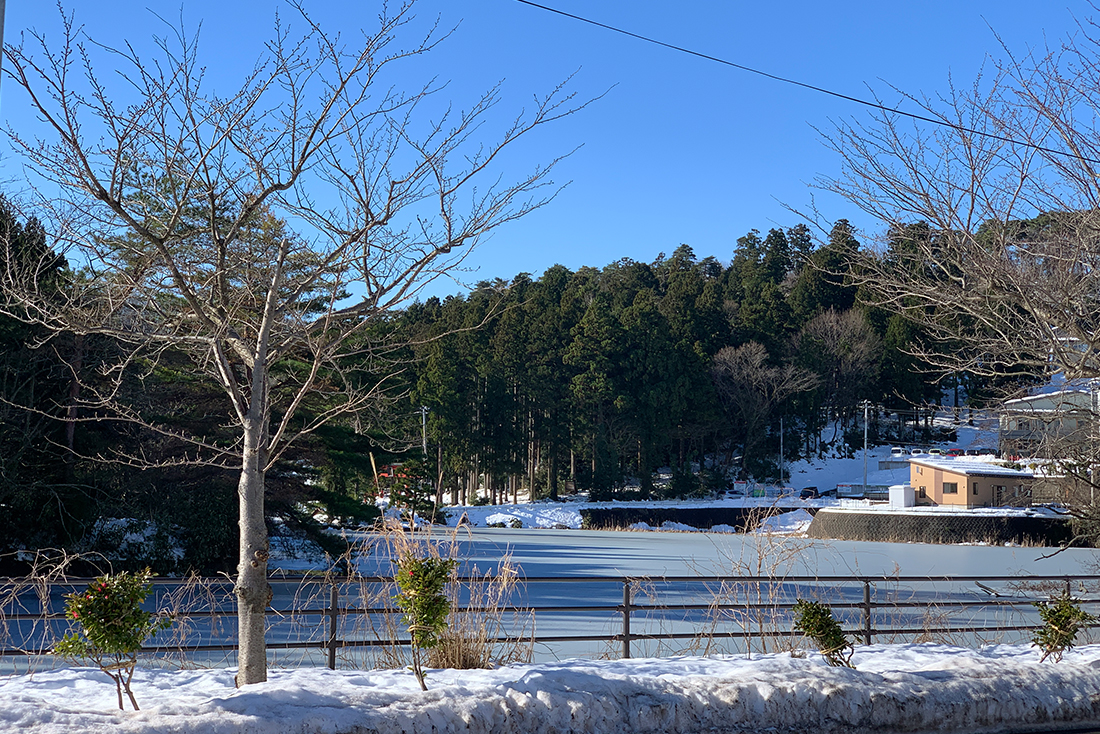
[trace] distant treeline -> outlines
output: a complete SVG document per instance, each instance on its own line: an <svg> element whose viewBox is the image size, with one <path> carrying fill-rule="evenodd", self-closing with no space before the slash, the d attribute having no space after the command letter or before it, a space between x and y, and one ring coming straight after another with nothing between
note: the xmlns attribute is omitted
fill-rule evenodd
<svg viewBox="0 0 1100 734"><path fill-rule="evenodd" d="M636 480L642 497L652 495L656 468L675 469L669 493L686 494L710 482L723 483L728 469L756 478L777 477L780 419L787 461L821 449L823 427L851 427L861 401L907 410L939 400L946 383L909 354L922 338L909 320L863 304L854 272L859 246L846 220L838 221L818 248L806 226L750 232L738 240L728 267L712 257L697 259L687 244L649 264L624 259L599 269L552 267L536 280L524 273L507 282L483 282L466 297L432 298L407 310L400 326L415 335L417 358L409 363L412 407L427 406L428 474L443 500L474 502L475 491L501 502L521 488L533 487L535 496L557 497L565 480L602 498ZM974 396L981 386L967 384L962 394Z"/></svg>

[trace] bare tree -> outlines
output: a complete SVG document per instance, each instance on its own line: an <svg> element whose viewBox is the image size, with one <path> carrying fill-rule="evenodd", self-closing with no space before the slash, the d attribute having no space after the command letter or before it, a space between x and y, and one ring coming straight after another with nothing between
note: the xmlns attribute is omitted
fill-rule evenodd
<svg viewBox="0 0 1100 734"><path fill-rule="evenodd" d="M821 380L824 408L835 417L847 417L853 414L859 401L869 397L868 393L877 375L882 343L861 311L853 308L839 313L834 309L829 309L807 322L793 340L793 349L803 366L814 371Z"/></svg>
<svg viewBox="0 0 1100 734"><path fill-rule="evenodd" d="M79 270L62 297L42 283L36 266L5 267L0 284L3 312L65 333L106 335L127 347L124 358L80 393L82 405L110 409L123 420L142 421L142 416L117 400L119 380L134 368L148 369L165 350L182 350L224 389L238 439L228 447L159 423L151 428L191 442L194 461L239 467L240 556L236 583L239 623L239 686L266 680L264 613L272 594L267 578L269 547L264 518L265 474L293 442L337 416L369 410L383 391L386 375L370 362L379 356L379 325L429 281L455 268L483 234L553 198L539 193L555 160L510 183L494 169L501 151L537 128L580 108L561 87L510 122L493 141L483 135L501 96L496 87L459 113L433 103L442 88L434 83L403 92L391 69L430 50L445 36L433 29L410 46L398 45L400 35L415 32L408 0L350 45L317 26L299 3L291 2L300 35L279 20L263 55L237 90L225 95L208 90L196 38L177 28L145 59L129 44L114 48L85 40L70 15L56 44L37 34L5 49L5 71L27 95L44 129L33 136L9 133L38 185L27 204L44 221L53 241Z"/></svg>
<svg viewBox="0 0 1100 734"><path fill-rule="evenodd" d="M883 224L884 245L862 262L863 288L879 304L909 317L929 335L920 356L945 371L965 371L991 377L1041 377L1061 372L1070 378L1100 378L1100 129L1095 125L1100 108L1100 27L1087 20L1061 45L1017 56L1005 50L1005 58L967 88L950 87L944 97L932 99L903 95L903 103L944 124L931 125L883 112L864 124L842 124L826 138L842 159L842 174L821 184L847 197ZM1094 474L1095 457L1080 455L1075 463L1077 475ZM1100 535L1100 514L1090 508L1094 535Z"/></svg>
<svg viewBox="0 0 1100 734"><path fill-rule="evenodd" d="M792 365L774 366L768 365L768 354L766 348L758 342L750 342L738 347L724 347L713 357L711 368L711 374L723 408L733 430L733 439L742 443L744 457L749 457L761 441L776 408L793 395L813 389L819 382L817 376L808 370Z"/></svg>

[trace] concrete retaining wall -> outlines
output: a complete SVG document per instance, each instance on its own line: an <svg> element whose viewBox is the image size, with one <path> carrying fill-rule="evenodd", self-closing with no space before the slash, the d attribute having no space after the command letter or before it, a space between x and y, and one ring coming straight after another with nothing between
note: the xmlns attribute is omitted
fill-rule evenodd
<svg viewBox="0 0 1100 734"><path fill-rule="evenodd" d="M809 537L845 540L891 542L914 542L952 544L969 542L1018 543L1058 546L1072 539L1072 530L1068 521L1060 518L950 514L940 514L836 511L824 509L816 514L808 532Z"/></svg>

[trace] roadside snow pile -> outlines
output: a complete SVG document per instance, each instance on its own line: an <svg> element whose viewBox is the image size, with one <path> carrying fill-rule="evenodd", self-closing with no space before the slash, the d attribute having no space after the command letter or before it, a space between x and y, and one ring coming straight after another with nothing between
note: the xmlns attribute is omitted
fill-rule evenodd
<svg viewBox="0 0 1100 734"><path fill-rule="evenodd" d="M764 519L754 532L758 534L803 534L807 532L813 520L813 516L805 510L800 509L790 512L772 516Z"/></svg>
<svg viewBox="0 0 1100 734"><path fill-rule="evenodd" d="M145 733L171 731L181 734L312 732L326 734L423 732L628 734L719 731L844 732L1021 731L1100 722L1100 645L1077 648L1061 664L1040 663L1033 648L1001 645L980 651L937 645L880 645L856 648L856 670L828 667L816 653L800 658L787 653L760 656L599 661L582 660L474 671L433 670L428 677L429 691L422 693L408 671L330 671L326 669L272 670L269 682L235 690L232 670L137 671L134 686L142 711L119 713L108 677L92 669L74 669L11 677L0 683L0 730L37 734Z"/></svg>
<svg viewBox="0 0 1100 734"><path fill-rule="evenodd" d="M627 529L639 531L690 532L737 532L732 526L726 525L717 525L704 530L683 523L672 521L665 521L659 526L654 526L645 522L639 522L631 524Z"/></svg>

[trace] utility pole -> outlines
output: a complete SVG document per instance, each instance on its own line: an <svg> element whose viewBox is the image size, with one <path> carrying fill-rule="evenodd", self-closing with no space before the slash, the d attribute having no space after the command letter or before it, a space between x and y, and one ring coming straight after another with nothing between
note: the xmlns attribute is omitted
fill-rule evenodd
<svg viewBox="0 0 1100 734"><path fill-rule="evenodd" d="M426 472L428 465L428 461L426 433L426 416L430 409L426 406L421 406L419 410L422 417L422 466L423 470L422 475ZM418 481L418 485L422 490L423 484L423 478ZM435 489L433 481L432 488Z"/></svg>
<svg viewBox="0 0 1100 734"><path fill-rule="evenodd" d="M784 484L784 419L782 415L780 418L780 426L779 437L780 441L779 456L779 484L782 488Z"/></svg>
<svg viewBox="0 0 1100 734"><path fill-rule="evenodd" d="M422 416L422 449L425 462L427 461L427 452L426 429L426 416L430 409L426 406L421 406L419 410ZM4 0L0 0L1 3Z"/></svg>
<svg viewBox="0 0 1100 734"><path fill-rule="evenodd" d="M863 401L864 413L864 437L863 460L863 492L866 496L867 488L868 464L868 437L869 413L870 401Z"/></svg>

